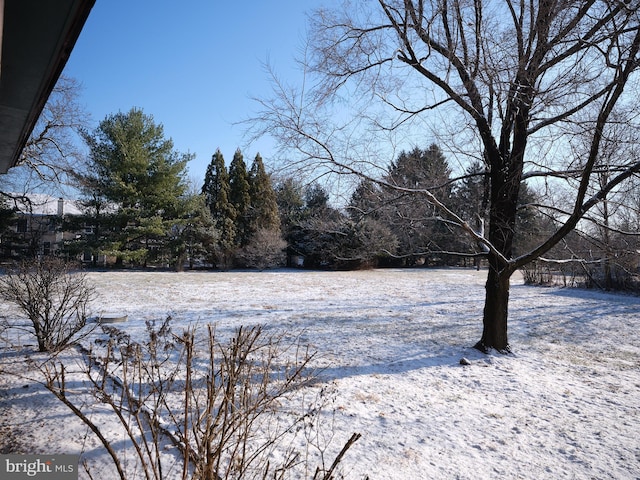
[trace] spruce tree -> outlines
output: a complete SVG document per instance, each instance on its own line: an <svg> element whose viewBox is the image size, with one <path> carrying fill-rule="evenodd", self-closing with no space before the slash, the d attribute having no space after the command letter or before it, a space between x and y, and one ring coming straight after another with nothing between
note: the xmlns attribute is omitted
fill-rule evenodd
<svg viewBox="0 0 640 480"><path fill-rule="evenodd" d="M349 216L353 221L358 221L364 218L369 218L378 219L380 216L380 210L384 200L382 197L383 193L378 185L367 179L361 180L352 194L347 208Z"/></svg>
<svg viewBox="0 0 640 480"><path fill-rule="evenodd" d="M281 222L281 232L287 237L291 231L297 227L299 223L303 218L305 205L304 198L304 186L301 182L290 177L287 177L277 182L275 188L275 192L278 209Z"/></svg>
<svg viewBox="0 0 640 480"><path fill-rule="evenodd" d="M179 271L187 262L190 269L194 268L198 262L210 260L212 252L216 251L219 236L219 232L215 225L209 208L206 203L204 194L192 192L186 199L188 203L188 215L174 227L173 247L175 257L179 257L183 260L176 265Z"/></svg>
<svg viewBox="0 0 640 480"><path fill-rule="evenodd" d="M287 243L287 249L290 257L302 254L295 247L301 243L302 229L300 224L303 219L305 207L304 196L304 185L298 180L296 180L291 177L278 180L275 186L275 192L278 209L281 222L280 226L281 234Z"/></svg>
<svg viewBox="0 0 640 480"><path fill-rule="evenodd" d="M206 204L210 211L215 227L219 234L218 245L219 251L218 256L226 262L235 245L236 239L236 228L235 224L236 212L230 200L230 188L229 175L227 171L222 153L218 149L212 157L212 159L206 170L205 179L202 189Z"/></svg>
<svg viewBox="0 0 640 480"><path fill-rule="evenodd" d="M246 246L249 242L251 233L250 224L250 212L251 200L249 188L249 178L246 166L240 149L237 149L229 168L229 180L230 192L229 199L235 211L236 234L236 245L240 247Z"/></svg>

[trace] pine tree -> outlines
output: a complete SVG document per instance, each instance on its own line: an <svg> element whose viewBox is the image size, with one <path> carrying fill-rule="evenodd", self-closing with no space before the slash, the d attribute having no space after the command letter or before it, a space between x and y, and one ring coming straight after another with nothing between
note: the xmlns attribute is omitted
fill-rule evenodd
<svg viewBox="0 0 640 480"><path fill-rule="evenodd" d="M250 214L251 200L249 188L249 178L246 166L240 149L237 149L229 168L229 182L230 190L229 199L235 211L236 233L236 245L242 247L246 246L249 242L251 233L250 224Z"/></svg>
<svg viewBox="0 0 640 480"><path fill-rule="evenodd" d="M445 199L449 197L449 192L451 187L448 186L451 170L445 157L441 149L437 145L433 144L425 150L416 147L410 152L401 152L396 161L392 163L385 178L389 183L409 188L425 188L431 191L445 194Z"/></svg>
<svg viewBox="0 0 640 480"><path fill-rule="evenodd" d="M212 159L206 170L205 179L202 189L202 192L205 198L205 202L209 209L216 229L219 233L218 246L219 251L217 256L225 263L233 250L236 242L236 228L235 224L236 212L230 200L230 188L229 175L227 171L222 153L218 149L212 157Z"/></svg>
<svg viewBox="0 0 640 480"><path fill-rule="evenodd" d="M174 225L171 245L174 257L178 260L175 265L177 270L182 270L186 262L191 270L199 262L210 260L211 253L216 251L217 243L219 239L219 233L214 224L209 207L205 204L205 197L202 193L191 192L185 199L186 203L185 216Z"/></svg>
<svg viewBox="0 0 640 480"><path fill-rule="evenodd" d="M300 222L303 220L305 207L304 196L304 187L301 182L290 177L278 180L275 186L276 199L281 223L280 227L281 233L287 244L287 249L289 258L300 255L302 252L296 250L296 246L301 243L301 229Z"/></svg>
<svg viewBox="0 0 640 480"><path fill-rule="evenodd" d="M280 233L280 220L275 192L270 177L266 172L261 156L257 154L251 167L249 175L250 197L251 201L250 230L252 235L261 230L267 230Z"/></svg>
<svg viewBox="0 0 640 480"><path fill-rule="evenodd" d="M351 196L348 206L348 213L350 218L356 222L364 218L378 219L380 216L380 210L384 201L380 187L368 179L362 179Z"/></svg>
<svg viewBox="0 0 640 480"><path fill-rule="evenodd" d="M476 219L486 219L488 212L487 213L489 186L489 176L485 165L477 161L467 167L465 171L465 175L455 193L455 202L460 215L472 225L476 223Z"/></svg>
<svg viewBox="0 0 640 480"><path fill-rule="evenodd" d="M118 206L118 212L110 217L110 228L105 230L109 237L104 242L110 244L105 248L120 260L128 259L146 264L148 260L153 260L152 254L159 253L165 249L168 235L176 219L182 215L183 197L186 191L186 164L193 156L175 151L172 140L165 138L163 126L154 122L153 117L135 108L128 112L107 116L93 133L85 133L84 138L90 149L89 175L86 185L96 188L90 194L97 192L102 200Z"/></svg>

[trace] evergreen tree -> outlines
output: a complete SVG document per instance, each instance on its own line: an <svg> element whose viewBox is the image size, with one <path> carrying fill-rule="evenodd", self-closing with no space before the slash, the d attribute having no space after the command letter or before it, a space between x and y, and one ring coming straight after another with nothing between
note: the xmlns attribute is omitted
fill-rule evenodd
<svg viewBox="0 0 640 480"><path fill-rule="evenodd" d="M163 125L155 123L152 116L146 115L141 110L133 108L128 112L107 116L92 134L85 133L84 137L90 149L89 175L85 185L97 193L100 203L104 200L117 207L117 213L108 215L111 227L106 233L111 246L109 253L117 256L120 260L127 259L138 261L145 264L165 247L170 230L176 218L182 215L183 197L186 191L186 164L193 156L174 151L172 139L165 139ZM89 204L93 201L89 194Z"/></svg>
<svg viewBox="0 0 640 480"><path fill-rule="evenodd" d="M548 237L556 228L551 219L538 210L535 206L541 203L538 194L523 182L518 201L518 206L516 220L517 233L514 236L514 255L519 255L531 250L536 245L544 238Z"/></svg>
<svg viewBox="0 0 640 480"><path fill-rule="evenodd" d="M297 181L290 177L288 177L276 183L274 190L275 192L279 215L281 220L281 230L286 237L292 227L302 220L305 203L304 200L304 188L301 182Z"/></svg>
<svg viewBox="0 0 640 480"><path fill-rule="evenodd" d="M0 194L0 257L8 257L11 255L12 245L15 235L14 229L10 227L13 226L17 220L16 211L6 200L2 194Z"/></svg>
<svg viewBox="0 0 640 480"><path fill-rule="evenodd" d="M486 171L486 167L480 162L473 162L466 170L460 186L455 193L455 203L457 203L457 210L466 221L473 225L475 224L478 218L483 219L487 217L487 212L489 185L489 176Z"/></svg>
<svg viewBox="0 0 640 480"><path fill-rule="evenodd" d="M250 207L247 213L247 236L246 243L238 254L237 261L244 266L262 269L277 266L284 264L286 244L282 237L276 195L271 182L270 176L266 173L261 156L257 154L253 162L248 176L249 188Z"/></svg>
<svg viewBox="0 0 640 480"><path fill-rule="evenodd" d="M409 188L425 188L434 191L446 190L446 185L449 180L451 172L447 162L446 158L440 148L436 145L432 144L425 151L417 147L408 152L405 151L401 152L396 161L392 163L388 169L388 174L384 177L389 183Z"/></svg>
<svg viewBox="0 0 640 480"><path fill-rule="evenodd" d="M218 233L217 249L214 253L214 263L221 263L226 265L235 246L236 242L236 227L235 222L236 216L236 212L230 200L230 188L229 175L227 171L222 153L217 149L211 161L206 170L205 179L202 190L206 204L210 211L214 226Z"/></svg>
<svg viewBox="0 0 640 480"><path fill-rule="evenodd" d="M367 179L362 179L351 196L348 208L348 212L351 219L357 221L366 218L378 220L380 217L381 209L384 205L383 193L378 185Z"/></svg>
<svg viewBox="0 0 640 480"><path fill-rule="evenodd" d="M290 177L288 177L278 181L274 187L279 215L281 221L280 228L283 237L287 244L287 257L289 261L295 256L303 254L296 249L300 235L300 222L302 221L304 209L304 188L301 182Z"/></svg>
<svg viewBox="0 0 640 480"><path fill-rule="evenodd" d="M305 218L317 218L336 219L340 217L340 213L329 205L329 195L325 188L319 184L315 183L308 186L305 190L304 197L305 205L303 214Z"/></svg>
<svg viewBox="0 0 640 480"><path fill-rule="evenodd" d="M452 203L454 204L455 210L474 230L478 234L483 237L488 230L488 200L490 178L483 163L476 161L467 168L459 186L453 193ZM459 235L451 240L452 250L470 253L485 253L487 246L480 242L469 243L463 235ZM482 258L475 258L474 263L479 268Z"/></svg>
<svg viewBox="0 0 640 480"><path fill-rule="evenodd" d="M175 223L172 229L171 241L170 245L172 256L175 260L174 266L179 271L183 269L186 262L191 270L197 264L209 260L211 252L215 252L218 235L209 209L205 202L205 198L203 194L192 193L185 198L185 215Z"/></svg>
<svg viewBox="0 0 640 480"><path fill-rule="evenodd" d="M364 178L357 186L350 199L347 209L349 217L355 226L348 232L355 237L354 242L360 249L360 254L363 264L375 265L386 264L394 264L394 257L397 253L399 243L397 237L391 230L384 216L386 202L382 188L370 180Z"/></svg>
<svg viewBox="0 0 640 480"><path fill-rule="evenodd" d="M416 202L414 195L399 193L395 190L387 189L383 192L383 220L399 240L399 255L407 259L409 264L428 253L449 250L452 238L455 236L441 220L439 211L432 205L427 202ZM451 171L446 159L438 146L433 143L427 150L416 148L409 152L402 152L390 166L384 180L390 184L416 190L423 189L429 190L446 204L451 202L452 188L450 182Z"/></svg>
<svg viewBox="0 0 640 480"><path fill-rule="evenodd" d="M266 172L261 156L257 154L254 160L249 173L249 179L251 206L250 229L252 234L260 230L267 230L280 233L280 220L275 192L270 177Z"/></svg>
<svg viewBox="0 0 640 480"><path fill-rule="evenodd" d="M92 266L96 267L102 253L111 249L112 235L117 229L117 208L115 204L110 203L100 188L100 181L95 176L86 175L78 179L78 186L81 196L78 204L82 211L82 215L65 217L65 224L63 229L67 231L79 231L84 230L84 235L65 242L65 250L71 255L82 253L91 260Z"/></svg>
<svg viewBox="0 0 640 480"><path fill-rule="evenodd" d="M237 149L229 168L229 180L230 192L229 199L235 211L236 235L236 245L240 247L246 246L249 242L251 234L250 219L250 212L251 202L248 172L240 149Z"/></svg>
<svg viewBox="0 0 640 480"><path fill-rule="evenodd" d="M292 242L290 246L296 254L304 256L306 267L328 267L335 264L337 253L340 249L337 243L336 232L340 231L344 216L337 210L330 206L328 192L319 184L315 183L306 187L303 195L304 203L301 218L298 222L290 237Z"/></svg>

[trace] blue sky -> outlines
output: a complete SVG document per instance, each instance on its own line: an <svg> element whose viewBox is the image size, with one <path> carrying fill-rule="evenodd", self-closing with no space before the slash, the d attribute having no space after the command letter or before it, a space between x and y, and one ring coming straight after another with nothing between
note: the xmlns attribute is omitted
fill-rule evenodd
<svg viewBox="0 0 640 480"><path fill-rule="evenodd" d="M319 0L267 0L257 1L187 0L183 2L163 0L97 0L73 51L64 73L78 80L82 85L80 103L92 117L94 127L109 114L138 107L164 126L165 135L172 138L178 151L196 153L196 159L189 164L190 176L201 182L214 151L219 147L229 163L237 147L241 147L248 165L258 151L267 160L274 147L268 139L246 146L243 134L244 127L233 124L250 116L259 107L251 97L268 95L271 87L264 65L268 59L282 79L294 78L297 72L294 59L303 43L306 27L306 13L322 4Z"/></svg>

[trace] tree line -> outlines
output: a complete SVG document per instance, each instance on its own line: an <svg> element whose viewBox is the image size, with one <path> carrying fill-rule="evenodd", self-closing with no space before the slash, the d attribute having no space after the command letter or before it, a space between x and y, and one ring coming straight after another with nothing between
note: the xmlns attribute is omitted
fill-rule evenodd
<svg viewBox="0 0 640 480"><path fill-rule="evenodd" d="M89 233L64 245L70 255L91 251L93 260L107 254L119 266L171 266L178 269L198 266L222 269L250 267L262 269L287 264L312 268L345 269L385 266L444 265L464 264L485 254L481 244L470 250L460 238L460 232L443 221L436 208L428 202L416 202L413 196L364 180L358 185L345 207L333 206L327 189L318 183L307 184L304 179L289 177L274 179L267 173L261 155L257 154L248 168L241 150L236 150L228 167L222 152L218 148L208 165L202 187L189 189L184 171L190 156L174 151L172 142L164 137L163 128L137 108L109 116L92 132L83 135L90 149L89 161L84 174L76 176L83 193L81 201L85 214L67 219L76 224L63 227L79 230L84 226L92 226ZM461 188L456 188L445 156L436 144L424 150L417 148L400 154L388 167L382 181L397 186L435 188L442 191L448 203L468 206L468 216L482 226L486 176L470 174ZM528 235L542 220L534 221L523 211L521 217L529 222Z"/></svg>
<svg viewBox="0 0 640 480"><path fill-rule="evenodd" d="M83 136L90 150L88 162L82 174L75 176L83 196L80 202L85 214L68 219L76 224L66 227L79 230L83 225L91 227L90 233L65 245L66 250L71 254L90 251L94 260L105 254L117 265L147 266L170 266L177 269L206 265L221 268L244 266L264 267L280 263L283 247L279 232L279 222L274 192L260 155L256 157L248 170L241 151L237 150L227 171L223 155L219 150L213 155L201 189L189 184L186 177L186 166L192 156L175 151L172 141L164 136L163 127L139 109L133 109L126 113L120 113L106 117L93 132L84 132ZM261 247L260 252L255 251L259 243Z"/></svg>
<svg viewBox="0 0 640 480"><path fill-rule="evenodd" d="M489 223L490 176L482 162L473 163L455 176L441 148L437 144L402 152L386 166L380 178L361 178L347 201L340 209L332 204L327 187L292 177L271 178L259 153L248 167L239 148L228 166L219 148L213 155L201 187L189 185L185 170L191 155L176 152L170 139L165 138L163 127L139 109L107 116L94 131L82 131L90 152L86 164L74 174L83 215L66 216L56 228L84 233L63 243L61 252L72 258L84 255L97 266L99 258L109 257L115 266L191 268L265 268L287 265L311 268L350 269L383 266L406 267L416 266L471 265L479 267L487 257L487 246L480 241L470 241L460 224L446 220L438 206L416 193L424 190L435 194L444 207L455 212L483 239ZM606 288L637 289L633 281L637 240L623 232L637 230L638 218L605 200L600 211L614 210L593 228L576 230L551 252L553 261L538 260L524 269L527 280L540 283L555 281ZM514 255L520 255L554 232L556 221L536 208L543 199L523 182L517 208ZM3 208L4 244L19 243L6 232L16 219L11 208ZM23 256L38 255L36 232L31 240L22 246Z"/></svg>

